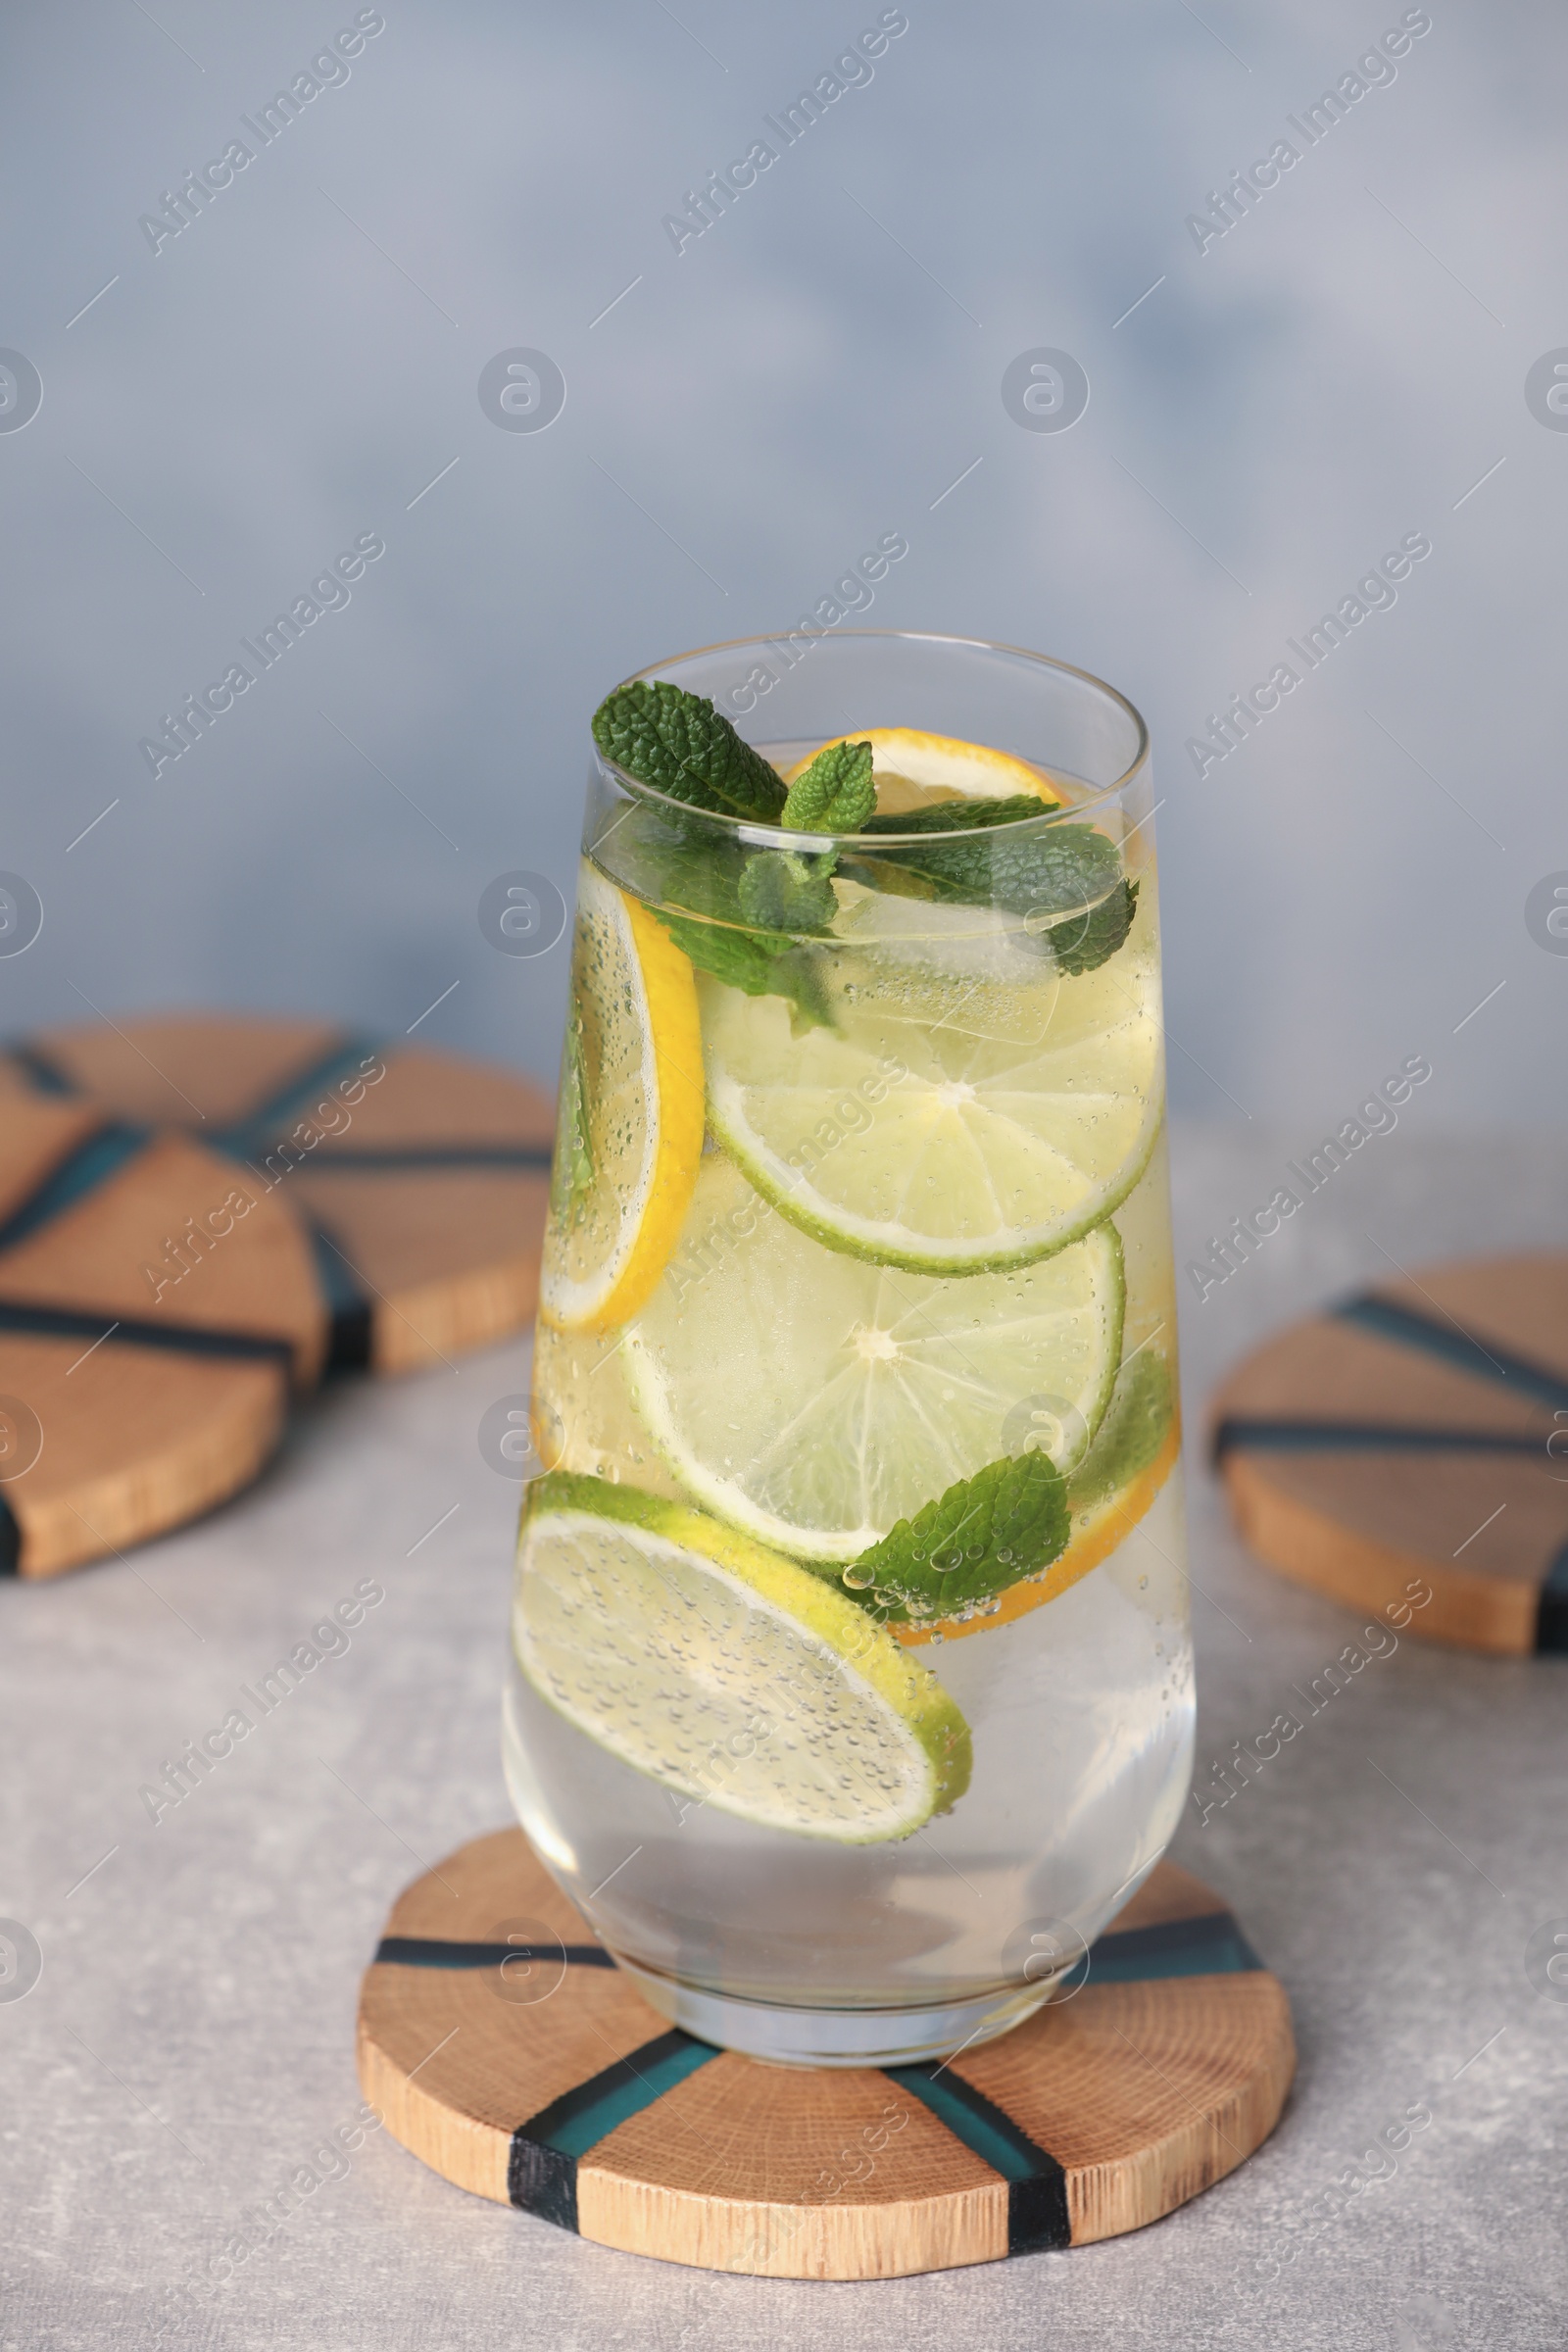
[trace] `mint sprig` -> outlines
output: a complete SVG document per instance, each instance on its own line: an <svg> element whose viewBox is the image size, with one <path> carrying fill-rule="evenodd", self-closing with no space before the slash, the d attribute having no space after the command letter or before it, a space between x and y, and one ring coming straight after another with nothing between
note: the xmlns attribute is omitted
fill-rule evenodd
<svg viewBox="0 0 1568 2352"><path fill-rule="evenodd" d="M666 682L636 681L613 691L593 714L592 731L601 751L629 774L690 807L756 822L777 823L786 799L784 784L771 764L749 745L711 702Z"/></svg>
<svg viewBox="0 0 1568 2352"><path fill-rule="evenodd" d="M765 928L796 933L817 933L829 930L838 907L830 880L838 854L829 849L812 857L784 851L761 851L749 858L739 885L740 904L750 922ZM817 834L856 831L875 804L869 743L830 745L817 755L790 788L778 820L783 828Z"/></svg>
<svg viewBox="0 0 1568 2352"><path fill-rule="evenodd" d="M816 755L788 791L780 819L782 826L816 833L855 833L860 831L874 810L876 792L872 769L872 748L869 742L843 742L830 745Z"/></svg>
<svg viewBox="0 0 1568 2352"><path fill-rule="evenodd" d="M832 853L816 858L770 850L750 857L741 874L738 891L740 906L749 922L758 927L782 932L819 933L829 928L838 906L829 879L834 861Z"/></svg>
<svg viewBox="0 0 1568 2352"><path fill-rule="evenodd" d="M994 799L956 799L905 811L868 816L859 829L869 834L935 835L951 832L968 832L1037 818L1056 805L1028 793Z"/></svg>
<svg viewBox="0 0 1568 2352"><path fill-rule="evenodd" d="M843 867L848 876L886 893L949 904L991 906L1027 920L1029 936L1070 976L1093 970L1122 946L1136 911L1138 885L1125 880L1118 848L1107 836L1088 824L1051 824L1009 840L995 831L1043 814L1048 805L1027 794L995 801L956 801L896 815L870 816L861 827L862 836L913 834L930 839L891 843L885 855L858 850Z"/></svg>
<svg viewBox="0 0 1568 2352"><path fill-rule="evenodd" d="M919 1623L962 1614L1058 1558L1069 1538L1070 1519L1065 1479L1046 1454L1034 1451L995 1461L898 1524L843 1575L846 1587L886 1621Z"/></svg>
<svg viewBox="0 0 1568 2352"><path fill-rule="evenodd" d="M835 857L764 850L743 856L739 846L651 808L634 810L615 827L615 863L696 966L751 995L778 994L789 1002L796 1024L833 1025L823 975L800 937L826 934L838 907L829 880ZM856 806L869 783L869 747L862 761L820 755L798 783L794 809L778 773L709 701L668 683L638 681L613 692L594 715L593 732L600 749L627 773L695 810L804 831L799 810L809 809L812 825L833 806ZM691 913L669 911L669 901Z"/></svg>
<svg viewBox="0 0 1568 2352"><path fill-rule="evenodd" d="M792 937L693 920L657 907L653 910L689 960L720 981L753 996L777 995L790 1001L795 1027L835 1026L831 1007L816 956Z"/></svg>

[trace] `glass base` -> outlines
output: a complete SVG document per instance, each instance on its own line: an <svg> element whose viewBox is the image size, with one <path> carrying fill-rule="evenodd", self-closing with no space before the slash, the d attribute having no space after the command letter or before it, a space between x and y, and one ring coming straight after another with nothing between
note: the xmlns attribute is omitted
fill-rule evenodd
<svg viewBox="0 0 1568 2352"><path fill-rule="evenodd" d="M775 2004L703 1990L617 1955L613 1957L658 2013L695 2037L771 2064L805 2068L880 2068L944 2059L1007 2033L1045 2005L1055 1988L1054 1981L928 2007L865 2008L820 2008Z"/></svg>

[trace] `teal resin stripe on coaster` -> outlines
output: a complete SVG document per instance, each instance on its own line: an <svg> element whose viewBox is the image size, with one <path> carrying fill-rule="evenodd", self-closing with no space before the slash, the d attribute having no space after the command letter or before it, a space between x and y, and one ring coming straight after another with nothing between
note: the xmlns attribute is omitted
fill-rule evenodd
<svg viewBox="0 0 1568 2352"><path fill-rule="evenodd" d="M1075 1988L1087 1981L1123 1983L1206 1974L1257 1971L1264 1967L1230 1912L1222 1911L1102 1934L1088 1956L1063 1978L1063 1985ZM496 1966L520 1948L488 1941L387 1936L376 1948L375 1961L452 1969L480 1969ZM557 1944L522 1956L546 1956L563 1950L568 1964L612 1968L613 1957L603 1945Z"/></svg>
<svg viewBox="0 0 1568 2352"><path fill-rule="evenodd" d="M1212 1458L1217 1465L1234 1449L1288 1452L1489 1451L1544 1456L1547 1432L1537 1435L1355 1422L1341 1422L1228 1415L1217 1424L1212 1438Z"/></svg>
<svg viewBox="0 0 1568 2352"><path fill-rule="evenodd" d="M151 1137L146 1129L118 1121L103 1126L69 1150L0 1225L0 1254L13 1248L108 1182L144 1150Z"/></svg>
<svg viewBox="0 0 1568 2352"><path fill-rule="evenodd" d="M509 2161L509 2192L512 2204L572 2230L577 2229L576 2171L578 2161L620 2124L647 2109L722 2050L673 2029L575 2087L514 2131ZM1008 2252L1060 2249L1070 2242L1064 2169L1056 2158L1030 2138L1004 2110L954 2072L951 2060L883 2070L1008 2184ZM1075 1991L1087 1980L1104 1984L1260 1971L1263 1965L1229 1911L1104 1934L1064 1983ZM517 1947L389 1936L376 1947L376 1963L458 1969L489 1969L517 1954ZM568 1965L614 1966L604 1947L571 1945L526 1954L547 1959L563 1948Z"/></svg>
<svg viewBox="0 0 1568 2352"><path fill-rule="evenodd" d="M266 1335L148 1320L0 1296L0 1333L85 1341L88 1345L133 1346L219 1358L292 1362L291 1343ZM0 1227L0 1286L4 1280L3 1254L110 1182L143 1151L152 1138L148 1129L114 1121L96 1131L65 1154Z"/></svg>
<svg viewBox="0 0 1568 2352"><path fill-rule="evenodd" d="M149 1322L134 1318L121 1318L104 1324L102 1313L0 1298L0 1332L25 1336L83 1340L92 1345L129 1346L217 1359L274 1362L286 1370L292 1363L294 1350L291 1341L267 1335L199 1326Z"/></svg>
<svg viewBox="0 0 1568 2352"><path fill-rule="evenodd" d="M308 1165L312 1173L354 1174L424 1173L451 1170L549 1172L553 1155L552 1145L432 1144L335 1150L290 1146L278 1128L323 1088L360 1074L365 1059L381 1057L374 1040L346 1040L283 1084L266 1102L226 1127L201 1137L203 1144L246 1164L264 1181L268 1152L288 1146L290 1168ZM78 1097L85 1091L43 1048L23 1041L6 1048L10 1057L26 1075L37 1093L58 1097ZM253 1165L259 1155L264 1168Z"/></svg>
<svg viewBox="0 0 1568 2352"><path fill-rule="evenodd" d="M1457 1328L1368 1293L1346 1301L1329 1311L1338 1319L1396 1344L1431 1355L1461 1371L1491 1382L1500 1382L1549 1407L1568 1409L1568 1378L1524 1356L1499 1348L1489 1348Z"/></svg>
<svg viewBox="0 0 1568 2352"><path fill-rule="evenodd" d="M578 2228L576 2182L578 2159L622 2123L651 2106L703 2066L723 2054L718 2048L672 2028L549 2104L513 2132L509 2160L509 2196L513 2205L573 2231Z"/></svg>
<svg viewBox="0 0 1568 2352"><path fill-rule="evenodd" d="M947 2062L885 2069L888 2080L916 2097L952 2133L1006 2181L1008 2189L1007 2253L1059 2250L1071 2243L1065 2171L1057 2159L1023 2132L1004 2112L954 2072Z"/></svg>
<svg viewBox="0 0 1568 2352"><path fill-rule="evenodd" d="M200 1137L205 1146L240 1162L270 1192L301 1166L313 1174L378 1176L462 1171L548 1172L552 1163L551 1146L467 1144L397 1146L342 1151L323 1148L331 1139L308 1146L297 1145L278 1129L324 1088L361 1075L365 1062L382 1058L374 1040L347 1037L283 1082L262 1102L230 1125ZM318 1289L328 1312L328 1336L323 1372L365 1372L372 1362L374 1304L328 1227L306 1218ZM24 1041L7 1050L39 1093L74 1098L84 1091L43 1048ZM26 1202L0 1232L0 1250L69 1202L38 1207ZM147 1132L118 1123L110 1133L149 1140ZM79 1155L89 1158L98 1139L89 1139ZM115 1170L106 1164L90 1181L99 1182ZM16 1231L24 1214L32 1221ZM82 1182L72 1198L90 1188Z"/></svg>
<svg viewBox="0 0 1568 2352"><path fill-rule="evenodd" d="M553 1943L539 1946L489 1941L465 1941L414 1936L390 1936L382 1937L373 1957L374 1964L410 1966L447 1970L497 1970L513 1959L564 1960L565 1965L612 1969L616 1963L603 1945Z"/></svg>
<svg viewBox="0 0 1568 2352"><path fill-rule="evenodd" d="M80 1091L71 1075L41 1048L24 1040L11 1045L5 1050L9 1056L28 1078L35 1092L55 1097L74 1097Z"/></svg>
<svg viewBox="0 0 1568 2352"><path fill-rule="evenodd" d="M437 1144L333 1149L330 1136L314 1146L298 1147L281 1131L291 1117L309 1104L313 1097L342 1080L361 1077L365 1061L381 1059L381 1050L373 1040L349 1038L294 1078L286 1081L266 1102L211 1139L218 1148L246 1163L261 1177L273 1152L287 1156L288 1164L280 1173L305 1165L311 1173L355 1174L417 1173L466 1169L550 1170L552 1147L473 1144ZM264 1168L253 1166L258 1155Z"/></svg>
<svg viewBox="0 0 1568 2352"><path fill-rule="evenodd" d="M337 1175L361 1173L380 1174L463 1170L532 1170L547 1173L552 1165L553 1148L549 1145L527 1146L454 1145L360 1150L348 1149L323 1152L309 1162L309 1173Z"/></svg>
<svg viewBox="0 0 1568 2352"><path fill-rule="evenodd" d="M1217 1468L1232 1450L1309 1452L1487 1452L1544 1458L1551 1432L1529 1434L1371 1423L1226 1415L1214 1429L1210 1455ZM1336 1319L1489 1383L1508 1387L1514 1395L1556 1412L1568 1412L1568 1379L1535 1360L1499 1347L1492 1348L1458 1328L1373 1294L1362 1294L1328 1310ZM1568 1546L1565 1543L1548 1567L1540 1591L1535 1647L1538 1654L1568 1654Z"/></svg>
<svg viewBox="0 0 1568 2352"><path fill-rule="evenodd" d="M212 1140L216 1147L243 1159L253 1148L262 1150L282 1140L277 1131L317 1094L345 1080L363 1076L363 1063L381 1059L378 1047L369 1040L345 1037L278 1086L257 1105L219 1131Z"/></svg>
<svg viewBox="0 0 1568 2352"><path fill-rule="evenodd" d="M274 1360L287 1369L293 1359L290 1344L262 1336L115 1318L32 1301L9 1301L0 1297L0 1334L78 1340L86 1344L131 1345L229 1360ZM63 1156L0 1226L0 1255L80 1202L129 1165L151 1140L148 1131L125 1122L114 1122L94 1132ZM23 1533L10 1503L0 1494L0 1579L19 1575ZM64 1083L47 1091L63 1094L73 1091ZM13 1048L13 1057L23 1062L24 1054Z"/></svg>
<svg viewBox="0 0 1568 2352"><path fill-rule="evenodd" d="M1102 1935L1093 1947L1086 1964L1081 1962L1066 1982L1126 1983L1200 1975L1256 1972L1264 1967L1232 1914L1225 1911Z"/></svg>

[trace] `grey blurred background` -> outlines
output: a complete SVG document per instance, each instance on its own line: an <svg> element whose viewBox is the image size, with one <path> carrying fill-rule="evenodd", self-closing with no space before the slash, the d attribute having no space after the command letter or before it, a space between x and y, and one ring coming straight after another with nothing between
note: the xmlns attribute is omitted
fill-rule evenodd
<svg viewBox="0 0 1568 2352"><path fill-rule="evenodd" d="M74 0L7 21L0 151L6 260L0 342L38 371L43 402L28 422L26 374L1 378L0 524L5 546L3 866L38 893L44 928L24 954L0 956L0 1030L192 1003L313 1010L555 1072L566 958L497 954L475 912L494 875L529 867L571 892L589 710L628 669L694 644L790 625L884 532L909 541L864 620L998 637L1054 653L1114 681L1147 712L1155 743L1176 1107L1314 1138L1407 1054L1435 1065L1407 1116L1431 1127L1562 1126L1564 956L1526 899L1568 861L1559 742L1568 436L1529 370L1568 340L1568 168L1559 128L1568 24L1547 6L1138 3L740 9L730 0L622 0L581 11L421 0L221 10L207 0ZM386 552L188 752L153 776L139 744L364 533ZM1433 552L1240 747L1200 773L1186 744L1410 533ZM795 144L678 253L662 219L748 147L867 29L906 22ZM1069 352L1089 378L1089 408L1067 431L1024 429L1002 398L1008 365L1040 347ZM477 392L486 363L519 347L549 355L566 399L547 430L501 429ZM1300 157L1222 236L1188 221L1284 137ZM176 235L141 223L236 138L254 157ZM1395 67L1355 71L1379 35L1421 23ZM1343 117L1309 143L1298 123L1326 89L1343 90ZM311 70L333 35L376 20L350 63ZM297 117L261 141L258 110L294 87Z"/></svg>

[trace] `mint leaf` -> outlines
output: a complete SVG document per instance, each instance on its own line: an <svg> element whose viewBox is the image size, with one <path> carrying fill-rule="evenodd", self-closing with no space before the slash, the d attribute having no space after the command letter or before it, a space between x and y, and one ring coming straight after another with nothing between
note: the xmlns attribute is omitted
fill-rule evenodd
<svg viewBox="0 0 1568 2352"><path fill-rule="evenodd" d="M752 924L776 931L814 933L828 930L838 909L829 878L838 859L831 850L814 858L776 850L751 856L741 876L738 895L743 912ZM814 833L856 831L875 800L870 744L834 744L818 754L789 791L778 820L783 827Z"/></svg>
<svg viewBox="0 0 1568 2352"><path fill-rule="evenodd" d="M749 853L728 827L695 811L684 812L665 804L646 802L612 814L599 840L588 845L591 856L612 880L645 902L721 922L744 924L738 890Z"/></svg>
<svg viewBox="0 0 1568 2352"><path fill-rule="evenodd" d="M897 1526L844 1574L845 1585L886 1620L915 1622L959 1615L1056 1559L1068 1542L1070 1522L1065 1480L1046 1454L1032 1451L992 1463Z"/></svg>
<svg viewBox="0 0 1568 2352"><path fill-rule="evenodd" d="M777 994L791 1002L793 1027L835 1026L823 980L812 954L788 936L688 919L656 906L652 910L694 964L728 985L754 996Z"/></svg>
<svg viewBox="0 0 1568 2352"><path fill-rule="evenodd" d="M988 828L1041 816L1057 804L1046 802L1031 793L997 799L956 799L903 812L868 816L859 829L865 833L933 834Z"/></svg>
<svg viewBox="0 0 1568 2352"><path fill-rule="evenodd" d="M745 741L711 702L666 682L636 681L613 691L595 712L592 725L595 740L605 755L636 779L697 808L765 823L778 822L786 791L775 769Z"/></svg>
<svg viewBox="0 0 1568 2352"><path fill-rule="evenodd" d="M1015 803L946 803L921 814L933 820L954 809L946 827L928 823L921 831L953 831L962 824L966 838L890 847L885 857L868 856L864 863L909 875L930 887L914 894L961 904L989 904L1020 915L1091 907L1110 893L1123 876L1118 851L1108 837L1090 825L1050 825L1010 839L992 830L1018 820ZM906 820L872 818L864 832L889 831ZM979 813L1014 807L1014 818ZM972 835L975 823L986 830L980 839ZM897 888L890 876L882 886Z"/></svg>
<svg viewBox="0 0 1568 2352"><path fill-rule="evenodd" d="M1030 936L1071 976L1095 969L1121 946L1132 923L1139 887L1124 880L1117 845L1093 825L1054 824L1014 837L993 831L1043 813L1043 805L1024 795L1001 801L956 801L900 816L872 816L861 829L864 834L914 832L937 839L890 846L885 856L857 854L844 859L844 873L872 889L940 903L990 906L1030 920ZM942 840L961 829L966 838Z"/></svg>
<svg viewBox="0 0 1568 2352"><path fill-rule="evenodd" d="M1091 971L1108 959L1123 945L1134 920L1140 884L1123 882L1098 906L1042 933L1042 944L1053 954L1059 969L1072 977Z"/></svg>
<svg viewBox="0 0 1568 2352"><path fill-rule="evenodd" d="M827 877L834 859L771 851L751 854L722 832L651 804L634 808L617 817L594 852L606 870L647 903L693 964L751 995L779 994L791 1004L794 1025L834 1025L821 971L794 934L824 932L838 907ZM612 694L594 715L593 732L600 749L629 774L704 814L781 824L786 796L781 778L709 701L667 683L639 681Z"/></svg>
<svg viewBox="0 0 1568 2352"><path fill-rule="evenodd" d="M872 773L872 748L868 742L836 743L822 750L790 787L779 821L785 827L818 833L854 833L861 830L875 806L876 791Z"/></svg>
<svg viewBox="0 0 1568 2352"><path fill-rule="evenodd" d="M788 852L766 851L750 856L740 878L738 894L741 908L750 924L763 929L795 933L827 931L838 908L828 876L835 861L832 852L816 859Z"/></svg>

